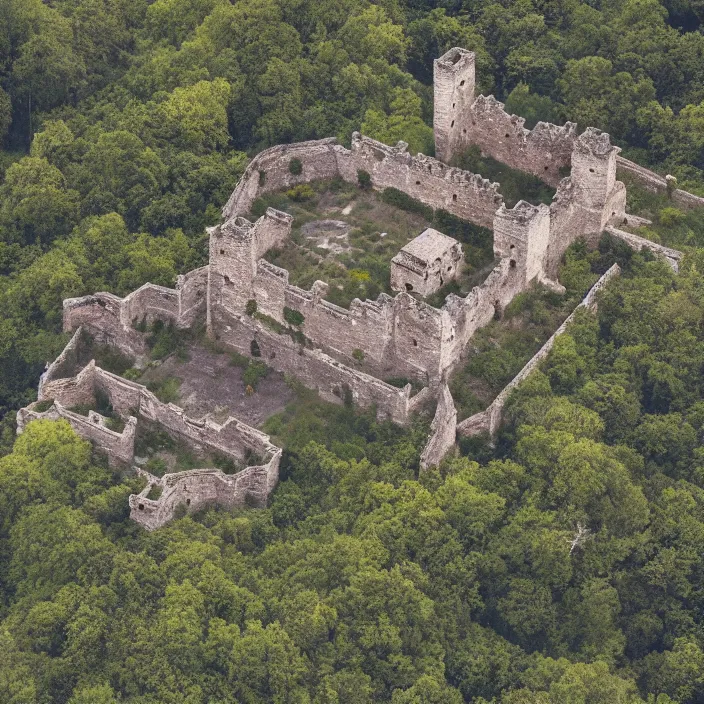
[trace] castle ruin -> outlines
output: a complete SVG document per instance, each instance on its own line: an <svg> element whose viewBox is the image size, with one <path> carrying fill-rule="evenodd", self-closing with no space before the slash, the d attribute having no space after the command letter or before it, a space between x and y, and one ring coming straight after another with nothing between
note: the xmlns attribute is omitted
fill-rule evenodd
<svg viewBox="0 0 704 704"><path fill-rule="evenodd" d="M591 127L578 135L575 123L558 126L540 122L530 131L495 98L475 95L475 55L455 47L434 62L434 122L436 158L409 154L406 143L389 146L354 132L349 150L332 138L268 148L252 159L222 212L222 223L209 229L209 265L180 276L175 289L147 284L123 299L104 292L64 301L64 328L77 334L39 382L39 403L53 401L51 408L40 412L36 403L18 412L18 432L35 417L66 418L79 434L94 441L114 463L129 466L133 462L135 424L150 421L198 446L212 447L241 461L245 452L255 452L262 462L229 477L212 468L148 478L148 488L130 498L131 516L150 530L166 523L181 504L190 512L208 504L263 506L277 482L280 453L266 435L232 417L219 424L210 418L191 419L175 404L162 404L144 386L110 374L91 363L76 374L70 362L83 330L141 363L148 351L145 335L135 328L135 321L165 321L185 330L204 320L210 337L229 349L250 357L254 350L273 369L293 375L329 402L349 398L362 407L376 406L378 415L403 425L428 399L437 399L437 409L420 466L435 466L455 443L457 416L447 384L450 373L458 366L474 333L500 313L516 295L537 281L559 291L558 268L566 249L580 237L594 247L605 229L638 250L644 246L663 256L676 268L681 254L618 229L627 219L625 185L616 179L618 168L640 176L654 191L663 187L656 175L620 158L608 135ZM339 178L356 185L360 172L368 172L373 189L395 188L426 205L492 230L495 265L483 282L463 297L451 293L439 309L422 300L456 276L463 255L460 243L435 230L427 230L401 249L391 262L391 287L398 295L380 294L376 300L355 300L345 309L326 300L329 284L317 280L308 290L289 284L289 272L266 261L262 256L290 238L293 216L270 207L254 222L248 218L254 202L264 194L315 181ZM470 145L508 166L537 176L557 189L551 205L533 205L523 201L506 208L499 184L448 164ZM96 388L109 395L114 409L127 421L121 434L109 429L101 415L93 411L87 418L67 410L72 404L94 398ZM507 391L486 411L459 424L460 433L496 432ZM594 292L618 271L613 268L589 294L583 305L594 306ZM382 380L394 376L415 381L399 389ZM153 485L163 490L157 501L146 498ZM677 197L691 207L696 197L686 193ZM293 310L303 322L292 326L289 313Z"/></svg>

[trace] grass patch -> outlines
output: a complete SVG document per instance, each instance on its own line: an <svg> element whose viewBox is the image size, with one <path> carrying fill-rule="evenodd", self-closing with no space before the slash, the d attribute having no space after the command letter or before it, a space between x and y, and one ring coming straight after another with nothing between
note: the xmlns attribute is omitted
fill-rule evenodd
<svg viewBox="0 0 704 704"><path fill-rule="evenodd" d="M46 399L36 403L33 409L36 413L43 413L49 410L54 404L54 399Z"/></svg>
<svg viewBox="0 0 704 704"><path fill-rule="evenodd" d="M512 208L518 201L523 200L536 205L540 203L550 204L555 194L555 189L535 176L512 168L490 157L482 157L480 147L473 145L455 159L453 165L476 174L480 175L489 180L500 184L500 191L508 208Z"/></svg>
<svg viewBox="0 0 704 704"><path fill-rule="evenodd" d="M180 387L182 380L176 377L168 377L161 380L147 382L147 387L162 403L177 403L180 397Z"/></svg>

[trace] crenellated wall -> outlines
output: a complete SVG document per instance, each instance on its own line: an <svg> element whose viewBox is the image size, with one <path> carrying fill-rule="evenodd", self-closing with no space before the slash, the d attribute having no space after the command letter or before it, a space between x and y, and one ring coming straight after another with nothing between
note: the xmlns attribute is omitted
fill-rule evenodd
<svg viewBox="0 0 704 704"><path fill-rule="evenodd" d="M270 148L261 152L251 161L239 183L222 212L225 221L248 214L254 201L264 194L294 185L338 176L351 183L357 183L359 170L367 171L371 175L372 187L378 190L391 187L402 191L435 209L441 208L459 217L486 227L491 227L494 212L503 201L498 185L470 172L451 167L436 159L420 154L413 157L407 152L407 143L399 142L394 148L354 132L350 149L343 148L333 138ZM295 176L289 172L289 163L294 156L302 162L303 172ZM266 174L262 181L261 172Z"/></svg>
<svg viewBox="0 0 704 704"><path fill-rule="evenodd" d="M506 113L503 104L492 96L475 96L475 53L456 47L434 61L434 124L436 156L447 163L471 145L477 145L483 153L513 168L535 175L551 185L557 185L562 176L562 171L570 166L573 148L577 136L575 123L568 122L562 127L540 121L531 131L524 127L524 118Z"/></svg>

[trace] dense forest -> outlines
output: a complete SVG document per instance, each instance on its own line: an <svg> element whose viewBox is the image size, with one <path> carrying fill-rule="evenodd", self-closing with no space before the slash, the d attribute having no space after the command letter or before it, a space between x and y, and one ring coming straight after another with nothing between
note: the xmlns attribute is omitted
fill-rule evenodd
<svg viewBox="0 0 704 704"><path fill-rule="evenodd" d="M205 226L212 225L252 154L272 144L334 135L346 144L355 128L390 144L404 138L412 150L432 154L432 60L454 45L477 52L479 87L528 120L573 121L607 130L626 156L678 180L680 186L704 195L704 4L699 0L379 0L1 0L0 10L0 517L0 704L365 704L378 701L399 704L698 704L704 701L704 369L704 218L632 188L630 205L654 219L648 235L687 252L678 277L664 263L602 243L601 251L571 248L560 277L576 301L612 257L624 271L602 294L597 316L584 312L555 346L546 364L514 393L499 442L464 441L459 456L427 474L417 471L426 426L402 429L346 406L328 406L298 387L295 407L268 420L265 429L285 448L281 482L266 510L206 511L149 534L128 520L127 498L137 481L111 473L64 422L37 421L15 440L13 411L36 398L38 375L62 348L61 301L101 289L122 295L147 281L172 286L177 274L206 262Z"/></svg>

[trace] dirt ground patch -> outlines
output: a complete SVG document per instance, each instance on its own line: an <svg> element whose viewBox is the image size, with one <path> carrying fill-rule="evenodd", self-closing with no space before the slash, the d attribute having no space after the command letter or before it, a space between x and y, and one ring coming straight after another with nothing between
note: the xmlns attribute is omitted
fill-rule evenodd
<svg viewBox="0 0 704 704"><path fill-rule="evenodd" d="M198 418L210 412L216 420L224 420L230 413L251 426L258 427L269 417L283 410L295 396L284 380L283 374L272 370L258 383L256 391L248 397L242 378L244 370L231 364L230 356L225 353L220 354L212 352L200 345L190 344L187 349L189 361L181 362L173 355L157 366L148 368L140 379L140 383L161 382L169 378L176 378L181 381L178 404L192 417Z"/></svg>

